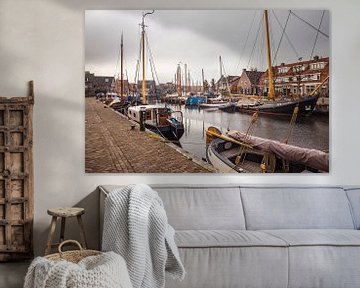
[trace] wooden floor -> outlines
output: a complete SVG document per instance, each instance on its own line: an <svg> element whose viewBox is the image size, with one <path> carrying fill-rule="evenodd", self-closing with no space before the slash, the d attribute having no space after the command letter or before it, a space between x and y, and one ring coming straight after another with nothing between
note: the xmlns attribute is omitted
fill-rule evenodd
<svg viewBox="0 0 360 288"><path fill-rule="evenodd" d="M29 265L30 265L30 261L25 261L21 262L5 263L0 263L0 287L13 288L19 288L23 287L23 285L26 273Z"/></svg>
<svg viewBox="0 0 360 288"><path fill-rule="evenodd" d="M85 149L85 172L90 173L207 173L216 171L209 164L175 147L175 145L164 142L163 139L156 139L149 136L148 132L140 132L138 126L134 130L130 130L133 123L123 116L93 98L86 98Z"/></svg>

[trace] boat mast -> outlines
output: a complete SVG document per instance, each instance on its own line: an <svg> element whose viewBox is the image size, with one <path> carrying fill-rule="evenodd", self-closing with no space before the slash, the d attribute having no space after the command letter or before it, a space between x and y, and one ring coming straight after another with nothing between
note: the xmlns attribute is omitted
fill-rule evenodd
<svg viewBox="0 0 360 288"><path fill-rule="evenodd" d="M205 93L205 83L204 80L205 82L204 77L204 69L202 69L202 83L203 93Z"/></svg>
<svg viewBox="0 0 360 288"><path fill-rule="evenodd" d="M142 56L142 90L143 104L147 104L146 89L146 76L145 49L145 24L144 20L146 16L154 13L154 10L151 11L153 12L143 13L141 26L142 28L141 38Z"/></svg>
<svg viewBox="0 0 360 288"><path fill-rule="evenodd" d="M187 93L187 79L188 81L187 76L187 64L184 64L184 85L185 97Z"/></svg>
<svg viewBox="0 0 360 288"><path fill-rule="evenodd" d="M219 56L219 60L220 70L220 79L221 79L223 75L222 66L222 60L221 56Z"/></svg>
<svg viewBox="0 0 360 288"><path fill-rule="evenodd" d="M265 31L266 36L267 52L268 72L268 78L269 86L268 99L272 101L274 100L275 96L274 86L273 81L273 76L272 65L271 54L270 39L269 30L268 11L264 9Z"/></svg>
<svg viewBox="0 0 360 288"><path fill-rule="evenodd" d="M188 92L192 93L191 92L191 83L190 70L188 70Z"/></svg>
<svg viewBox="0 0 360 288"><path fill-rule="evenodd" d="M121 35L121 96L119 97L123 97L124 95L124 87L123 70L123 32Z"/></svg>
<svg viewBox="0 0 360 288"><path fill-rule="evenodd" d="M179 96L182 96L181 78L181 68L180 64L178 64L176 77L177 81L177 91Z"/></svg>

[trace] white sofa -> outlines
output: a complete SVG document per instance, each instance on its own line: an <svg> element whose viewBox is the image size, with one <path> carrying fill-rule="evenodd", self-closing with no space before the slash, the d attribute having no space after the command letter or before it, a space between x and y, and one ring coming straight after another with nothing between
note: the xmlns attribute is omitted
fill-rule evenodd
<svg viewBox="0 0 360 288"><path fill-rule="evenodd" d="M184 281L178 282L168 279L166 283L166 288L221 288L234 287L285 288L289 287L308 288L322 287L327 288L360 287L360 222L360 189L344 189L340 187L269 187L217 186L153 186L162 199L168 216L168 221L176 230L176 240L187 274ZM100 218L103 212L103 199L118 186L100 186Z"/></svg>

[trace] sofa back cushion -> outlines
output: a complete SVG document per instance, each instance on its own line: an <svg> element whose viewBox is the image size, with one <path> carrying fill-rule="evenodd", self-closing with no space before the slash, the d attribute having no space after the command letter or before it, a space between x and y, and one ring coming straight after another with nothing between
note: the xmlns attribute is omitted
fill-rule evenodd
<svg viewBox="0 0 360 288"><path fill-rule="evenodd" d="M177 230L245 230L244 214L243 213L239 187L207 187L203 186L197 187L159 187L153 186L153 189L156 190L163 201L168 218L169 223Z"/></svg>
<svg viewBox="0 0 360 288"><path fill-rule="evenodd" d="M360 229L360 188L349 188L351 189L346 189L346 192L351 205L352 210L356 229Z"/></svg>
<svg viewBox="0 0 360 288"><path fill-rule="evenodd" d="M246 224L247 229L252 230L279 229L354 229L354 223L348 199L345 191L341 188L287 188L283 187L259 188L249 188L241 188L241 196L243 204Z"/></svg>

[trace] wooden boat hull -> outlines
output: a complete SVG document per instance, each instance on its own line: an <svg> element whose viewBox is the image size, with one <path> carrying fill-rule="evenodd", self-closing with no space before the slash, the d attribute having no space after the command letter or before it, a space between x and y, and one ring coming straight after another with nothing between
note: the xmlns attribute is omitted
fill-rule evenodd
<svg viewBox="0 0 360 288"><path fill-rule="evenodd" d="M219 110L227 112L232 113L236 112L237 109L236 104L237 103L229 103L225 105L219 107Z"/></svg>
<svg viewBox="0 0 360 288"><path fill-rule="evenodd" d="M298 162L285 161L284 159L280 158L274 154L265 152L254 148L247 148L245 155L245 160L238 165L235 165L235 160L240 151L240 144L233 141L229 141L219 138L214 138L207 147L206 152L206 160L216 168L219 172L228 173L264 173L261 165L266 154L269 160L270 158L270 163L271 170L265 171L268 173L305 173L303 172L314 173L325 172L314 168L310 167ZM284 164L288 165L287 171L284 171Z"/></svg>
<svg viewBox="0 0 360 288"><path fill-rule="evenodd" d="M224 173L262 173L260 165L263 155L258 153L251 152L247 153L247 160L254 160L243 165L236 166L234 163L235 159L240 148L237 144L227 141L220 139L214 139L208 146L206 150L206 158L207 162L214 166L219 172Z"/></svg>
<svg viewBox="0 0 360 288"><path fill-rule="evenodd" d="M181 137L182 137L184 133L184 129L183 125L172 124L168 125L160 126L156 126L146 123L145 122L145 127L154 133L155 133L171 141L179 141Z"/></svg>
<svg viewBox="0 0 360 288"><path fill-rule="evenodd" d="M199 108L204 109L214 109L214 108L218 109L223 106L227 105L227 103L202 103L204 104L199 104Z"/></svg>
<svg viewBox="0 0 360 288"><path fill-rule="evenodd" d="M271 116L291 116L293 113L295 107L299 107L298 115L302 116L306 116L311 114L315 107L318 97L314 96L315 97L309 97L297 100L298 101L274 101L272 104L271 102L256 106L248 106L244 105L244 106L237 105L236 110L243 113L253 113L257 111L259 114Z"/></svg>
<svg viewBox="0 0 360 288"><path fill-rule="evenodd" d="M130 119L139 123L140 124L142 118L141 114L144 113L144 126L151 131L171 141L177 141L181 138L184 133L184 127L182 119L182 112L179 111L171 112L169 108L161 106L153 105L143 105L139 106L130 106L127 111L127 115ZM180 116L175 114L180 113Z"/></svg>

